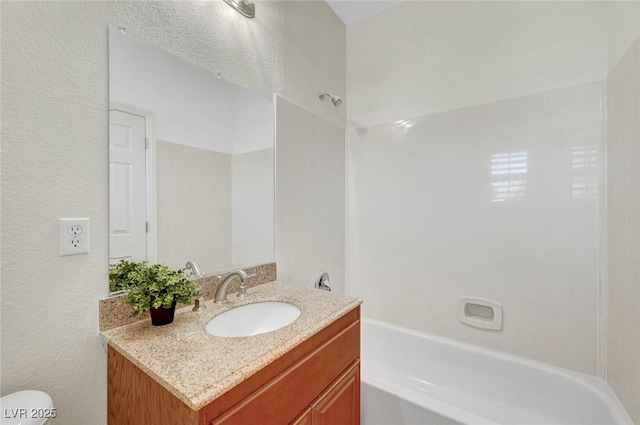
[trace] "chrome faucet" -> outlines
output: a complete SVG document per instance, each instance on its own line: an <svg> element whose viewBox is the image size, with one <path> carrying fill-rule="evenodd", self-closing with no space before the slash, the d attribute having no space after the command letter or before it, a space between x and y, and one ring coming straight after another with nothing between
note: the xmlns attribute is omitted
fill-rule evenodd
<svg viewBox="0 0 640 425"><path fill-rule="evenodd" d="M233 277L238 275L240 278L240 289L237 296L240 298L244 298L247 294L246 289L246 281L249 277L244 270L238 269L218 276L221 282L216 291L214 299L214 303L219 304L228 303L227 296L228 289Z"/></svg>
<svg viewBox="0 0 640 425"><path fill-rule="evenodd" d="M193 279L198 278L203 276L203 274L200 269L196 262L192 260L188 260L186 264L184 269L184 273L188 278Z"/></svg>
<svg viewBox="0 0 640 425"><path fill-rule="evenodd" d="M199 278L204 275L195 261L191 260L188 260L185 266L184 270L184 274L187 278L191 280ZM200 311L206 309L205 300L202 294L202 289L198 284L198 295L193 298L194 304L193 311Z"/></svg>

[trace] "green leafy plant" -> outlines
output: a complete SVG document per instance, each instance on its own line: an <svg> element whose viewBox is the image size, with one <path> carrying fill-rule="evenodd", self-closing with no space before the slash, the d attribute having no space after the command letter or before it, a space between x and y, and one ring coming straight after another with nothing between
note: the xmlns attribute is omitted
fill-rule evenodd
<svg viewBox="0 0 640 425"><path fill-rule="evenodd" d="M183 270L172 270L164 264L156 264L150 265L146 262L132 262L121 260L120 262L110 265L109 276L111 290L127 290L122 301L132 306L134 317L152 308L171 308L174 302L183 303L189 303L191 299L199 294L198 286L184 275Z"/></svg>
<svg viewBox="0 0 640 425"><path fill-rule="evenodd" d="M123 260L115 264L111 264L109 268L109 280L110 292L115 292L125 290L128 288L133 278L128 275L137 273L142 268L146 266L146 262L131 262Z"/></svg>

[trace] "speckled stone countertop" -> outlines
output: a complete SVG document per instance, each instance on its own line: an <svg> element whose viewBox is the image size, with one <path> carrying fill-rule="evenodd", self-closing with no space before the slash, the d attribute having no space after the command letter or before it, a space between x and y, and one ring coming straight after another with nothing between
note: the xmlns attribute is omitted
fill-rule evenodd
<svg viewBox="0 0 640 425"><path fill-rule="evenodd" d="M192 312L190 306L176 311L174 322L169 325L154 327L148 319L102 332L111 346L158 382L192 409L198 410L284 354L360 304L360 300L295 284L273 281L248 290L250 296L240 301L233 293L228 296L229 304L217 305L210 301L205 302L207 309L197 312ZM234 338L215 337L204 331L207 321L225 311L241 305L274 300L283 301L296 305L302 312L293 323L275 331L255 336Z"/></svg>

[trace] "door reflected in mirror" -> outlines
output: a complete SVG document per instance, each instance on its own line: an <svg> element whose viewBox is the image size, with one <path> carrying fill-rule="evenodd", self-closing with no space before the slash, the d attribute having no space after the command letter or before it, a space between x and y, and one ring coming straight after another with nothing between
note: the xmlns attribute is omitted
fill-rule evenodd
<svg viewBox="0 0 640 425"><path fill-rule="evenodd" d="M274 154L273 103L214 74L110 26L109 31L109 201L110 263L121 260L159 262L174 268L183 268L188 260L195 260L205 273L274 261Z"/></svg>

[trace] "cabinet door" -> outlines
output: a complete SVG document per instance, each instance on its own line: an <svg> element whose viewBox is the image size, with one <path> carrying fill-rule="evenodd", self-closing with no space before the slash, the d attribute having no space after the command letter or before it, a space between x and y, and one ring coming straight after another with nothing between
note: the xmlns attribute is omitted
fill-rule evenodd
<svg viewBox="0 0 640 425"><path fill-rule="evenodd" d="M304 412L293 421L290 425L312 425L312 412L311 408L307 408Z"/></svg>
<svg viewBox="0 0 640 425"><path fill-rule="evenodd" d="M312 416L312 425L360 425L360 364L359 359L331 385L311 406Z"/></svg>

